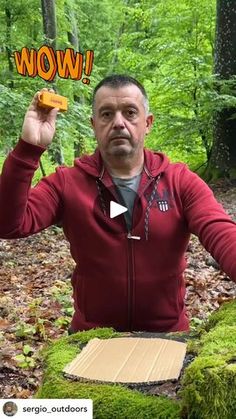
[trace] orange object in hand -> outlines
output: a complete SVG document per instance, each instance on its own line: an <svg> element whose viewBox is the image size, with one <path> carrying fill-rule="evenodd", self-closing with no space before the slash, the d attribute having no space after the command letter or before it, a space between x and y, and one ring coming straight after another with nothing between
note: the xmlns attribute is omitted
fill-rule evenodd
<svg viewBox="0 0 236 419"><path fill-rule="evenodd" d="M68 100L66 97L50 92L42 92L39 96L39 106L46 108L57 108L61 111L66 111L68 108Z"/></svg>

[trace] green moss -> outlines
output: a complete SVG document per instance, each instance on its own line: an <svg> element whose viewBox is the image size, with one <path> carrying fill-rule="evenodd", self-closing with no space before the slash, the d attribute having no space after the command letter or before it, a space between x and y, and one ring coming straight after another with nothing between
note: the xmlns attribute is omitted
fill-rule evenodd
<svg viewBox="0 0 236 419"><path fill-rule="evenodd" d="M182 398L182 411L188 418L205 419L213 418L228 419L234 419L236 416L236 366L235 362L236 348L236 328L235 323L236 305L236 301L223 305L220 310L212 315L206 325L207 333L203 333L197 344L198 351L198 355L185 371L182 382L182 389L179 394Z"/></svg>
<svg viewBox="0 0 236 419"><path fill-rule="evenodd" d="M219 179L225 179L235 180L236 178L236 169L232 167L233 168L227 167L229 168L220 169L222 168L217 168L213 165L212 164L208 164L208 166L200 172L201 171L198 171L199 175L207 182L211 182L215 181Z"/></svg>
<svg viewBox="0 0 236 419"><path fill-rule="evenodd" d="M235 180L236 178L236 169L234 168L230 168L229 171L229 176L230 180Z"/></svg>
<svg viewBox="0 0 236 419"><path fill-rule="evenodd" d="M216 354L219 356L222 356L235 353L236 347L236 326L231 326L225 325L221 323L216 327L209 332L208 334L203 336L201 340L202 345L203 345L199 352L201 356Z"/></svg>
<svg viewBox="0 0 236 419"><path fill-rule="evenodd" d="M187 418L207 419L211 418L232 419L236 417L236 370L235 365L227 365L224 361L212 356L207 358L203 357L193 362L186 372L185 375L183 384L184 388L181 392L183 409L187 414Z"/></svg>
<svg viewBox="0 0 236 419"><path fill-rule="evenodd" d="M201 177L207 182L212 182L217 180L221 178L225 178L225 172L222 170L218 169L215 167L211 165L210 166L208 165L203 172L202 174L201 172Z"/></svg>
<svg viewBox="0 0 236 419"><path fill-rule="evenodd" d="M109 385L84 383L68 380L63 376L62 371L65 365L70 362L87 342L93 338L110 338L122 335L111 329L97 329L79 333L61 339L55 342L44 351L45 370L43 383L36 396L40 398L92 398L94 406L94 418L101 419L125 418L130 419L136 418L140 419L144 418L157 419L165 418L212 419L236 419L236 300L222 306L216 313L212 314L205 326L201 325L195 333L183 336L178 333L169 334L169 338L173 338L187 340L188 346L188 351L197 354L194 360L185 370L181 382L181 390L178 394L178 401L170 400L166 397L149 396L120 385Z"/></svg>
<svg viewBox="0 0 236 419"><path fill-rule="evenodd" d="M210 316L206 325L206 330L208 331L209 330L219 323L221 323L225 325L230 325L234 326L235 325L236 313L236 300L233 300L233 301L225 303L221 306L222 307Z"/></svg>

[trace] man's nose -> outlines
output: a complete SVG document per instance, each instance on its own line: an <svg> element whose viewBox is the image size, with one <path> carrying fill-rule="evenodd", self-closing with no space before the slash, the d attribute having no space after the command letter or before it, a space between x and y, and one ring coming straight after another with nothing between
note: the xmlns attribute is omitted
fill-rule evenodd
<svg viewBox="0 0 236 419"><path fill-rule="evenodd" d="M125 124L124 126L124 121L123 116L121 112L116 112L114 116L113 123L113 128L117 129L124 128Z"/></svg>

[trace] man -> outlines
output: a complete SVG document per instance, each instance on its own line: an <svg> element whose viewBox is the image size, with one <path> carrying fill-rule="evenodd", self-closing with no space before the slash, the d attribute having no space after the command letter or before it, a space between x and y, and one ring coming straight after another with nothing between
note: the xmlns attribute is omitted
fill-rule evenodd
<svg viewBox="0 0 236 419"><path fill-rule="evenodd" d="M17 407L16 403L12 402L13 401L10 401L6 402L3 406L3 413L7 416L14 416L17 412Z"/></svg>
<svg viewBox="0 0 236 419"><path fill-rule="evenodd" d="M24 237L37 232L53 224L60 222L67 237L76 266L72 279L75 310L71 325L71 332L97 327L111 326L120 331L142 330L155 332L188 330L189 325L184 306L185 289L183 272L186 265L185 254L191 233L198 235L202 243L231 278L236 282L236 225L226 214L206 184L183 164L171 164L163 154L144 149L144 139L151 129L153 117L148 110L148 102L145 90L134 78L116 75L103 79L95 89L93 100L93 114L91 121L98 144L98 148L93 155L76 159L74 167L61 167L53 174L42 179L36 187L30 189L31 180L41 155L53 139L57 110L45 110L38 107L38 93L34 98L25 117L20 141L7 158L3 168L0 187L0 234L2 238ZM128 211L112 219L109 210L112 201L126 206Z"/></svg>

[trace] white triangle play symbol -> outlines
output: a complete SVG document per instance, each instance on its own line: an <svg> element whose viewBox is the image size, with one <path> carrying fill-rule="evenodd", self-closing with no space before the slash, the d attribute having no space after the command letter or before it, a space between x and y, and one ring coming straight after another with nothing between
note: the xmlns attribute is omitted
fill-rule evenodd
<svg viewBox="0 0 236 419"><path fill-rule="evenodd" d="M110 218L113 218L127 211L128 209L125 207L119 204L114 201L110 201Z"/></svg>

